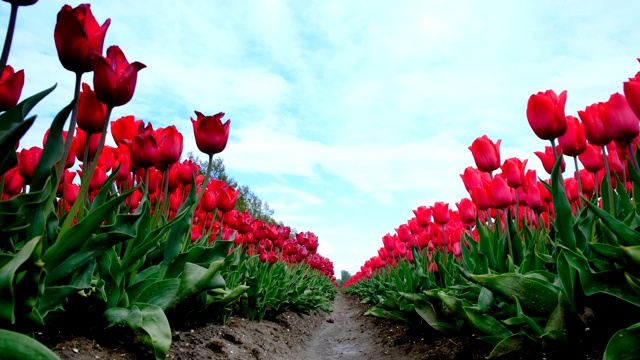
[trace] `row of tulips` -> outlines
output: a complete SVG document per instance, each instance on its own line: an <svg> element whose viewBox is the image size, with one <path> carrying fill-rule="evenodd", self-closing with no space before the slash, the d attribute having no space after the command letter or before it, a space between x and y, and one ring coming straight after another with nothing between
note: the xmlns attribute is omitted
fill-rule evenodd
<svg viewBox="0 0 640 360"><path fill-rule="evenodd" d="M317 253L318 239L312 232L292 234L290 227L266 223L234 208L238 192L223 181L211 179L213 155L223 152L228 142L230 121L223 122L224 113L207 116L197 111L192 121L196 145L209 158L206 171L190 160L181 161L184 137L175 126L154 129L152 125L129 115L109 122L112 110L129 102L134 94L138 72L146 66L138 62L129 63L120 47L110 46L103 57L103 45L110 19L99 25L88 4L61 7L53 34L61 65L75 74L76 84L72 101L54 118L41 146L15 150L36 117L28 115L37 103L54 90L56 86L20 101L25 72L6 65L19 6L34 5L37 1L4 0L12 5L11 17L0 65L4 69L0 83L0 192L0 353L20 358L56 359L56 355L26 334L48 327L128 326L159 360L166 357L171 343L170 323L195 317L224 321L234 312L257 320L289 310L309 312L319 308L330 312L330 303L336 291L332 261ZM82 82L83 74L93 72L93 86ZM109 129L116 146L105 145Z"/></svg>
<svg viewBox="0 0 640 360"><path fill-rule="evenodd" d="M516 350L538 348L550 355L577 357L587 351L585 343L604 350L604 359L635 359L640 349L640 227L640 209L634 197L640 193L640 172L637 154L640 130L640 72L624 84L624 95L616 93L606 102L593 104L578 112L579 118L565 115L566 90L558 95L552 90L531 95L526 114L532 129L539 138L550 141L544 152L535 152L551 179L541 180L533 169L526 169L528 160L512 158L500 161L500 140L494 142L485 135L475 140L470 147L476 166L465 169L461 177L469 196L456 203L457 210L449 210L449 204L441 202L415 209L413 218L382 238L383 245L344 286L373 305L367 314L407 321L422 320L435 329L448 334L464 331L480 331L485 341L495 345L489 357L497 357ZM573 158L575 172L564 180L564 157Z"/></svg>

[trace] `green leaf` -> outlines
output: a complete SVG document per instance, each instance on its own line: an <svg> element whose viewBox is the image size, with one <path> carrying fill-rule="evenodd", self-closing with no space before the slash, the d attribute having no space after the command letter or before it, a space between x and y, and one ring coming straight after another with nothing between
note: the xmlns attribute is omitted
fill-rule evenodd
<svg viewBox="0 0 640 360"><path fill-rule="evenodd" d="M635 246L640 245L640 233L630 228L622 222L618 220L605 211L590 202L585 201L590 210L594 212L601 220L607 228L617 236L617 239L620 244L626 246Z"/></svg>
<svg viewBox="0 0 640 360"><path fill-rule="evenodd" d="M510 330L503 325L494 317L488 314L481 312L478 308L474 307L464 307L464 311L465 311L472 325L476 328L483 333L493 337L503 338L507 338L513 334Z"/></svg>
<svg viewBox="0 0 640 360"><path fill-rule="evenodd" d="M16 273L20 267L30 259L37 248L41 241L41 237L36 237L25 244L23 248L16 254L11 257L0 269L0 319L4 320L12 324L14 324L16 320L15 314L16 304L16 295L14 292L14 288L17 282Z"/></svg>
<svg viewBox="0 0 640 360"><path fill-rule="evenodd" d="M562 161L562 156L559 156L551 173L552 187L551 191L556 219L555 220L556 225L555 227L558 232L559 238L557 241L570 249L576 249L576 238L573 229L573 221L574 221L572 209L565 192L564 183L560 169Z"/></svg>
<svg viewBox="0 0 640 360"><path fill-rule="evenodd" d="M502 356L521 349L529 342L527 336L521 332L514 334L509 336L505 338L496 345L487 358L487 359L491 359Z"/></svg>
<svg viewBox="0 0 640 360"><path fill-rule="evenodd" d="M3 329L0 329L0 354L2 354L2 358L8 360L22 360L26 359L35 360L58 360L60 359L54 352L38 341L28 336L15 332Z"/></svg>
<svg viewBox="0 0 640 360"><path fill-rule="evenodd" d="M562 292L559 292L558 305L549 318L545 327L544 333L541 337L542 339L560 341L566 342L567 320L568 317L571 313L570 304L566 300Z"/></svg>
<svg viewBox="0 0 640 360"><path fill-rule="evenodd" d="M487 288L493 292L511 298L516 297L525 307L533 311L550 313L556 307L559 289L545 280L533 275L523 275L515 273L506 273L497 275L481 275L467 274L471 280Z"/></svg>
<svg viewBox="0 0 640 360"><path fill-rule="evenodd" d="M155 305L166 311L169 307L177 294L181 282L180 279L173 278L171 279L165 279L160 281L154 282L148 286L136 297L136 301Z"/></svg>
<svg viewBox="0 0 640 360"><path fill-rule="evenodd" d="M156 359L161 360L165 359L168 353L171 343L171 331L169 323L162 309L155 305L140 303L135 303L130 309L120 308L115 308L109 309L103 314L108 323L108 327L120 324L129 326L134 332L142 343L152 348Z"/></svg>
<svg viewBox="0 0 640 360"><path fill-rule="evenodd" d="M163 264L165 268L169 266L179 254L182 247L182 242L185 235L192 226L194 208L193 207L196 202L196 189L195 178L192 178L191 188L189 194L179 210L178 211L178 215L184 213L180 221L176 222L171 228L165 246Z"/></svg>
<svg viewBox="0 0 640 360"><path fill-rule="evenodd" d="M0 131L7 130L10 126L12 124L23 120L35 106L39 102L56 88L57 84L54 84L53 86L36 94L29 97L20 102L16 106L1 114L0 115Z"/></svg>
<svg viewBox="0 0 640 360"><path fill-rule="evenodd" d="M212 262L208 269L192 263L186 263L183 271L180 277L180 285L177 294L174 298L169 308L174 308L189 297L199 294L200 292L212 289L225 287L225 282L219 271L225 260L217 260L219 261Z"/></svg>
<svg viewBox="0 0 640 360"><path fill-rule="evenodd" d="M59 163L65 164L66 159L61 159L64 149L64 143L62 134L64 125L74 106L76 100L74 100L59 112L54 119L50 127L50 131L39 161L34 171L30 192L39 190L43 188L47 179L52 173L56 175L56 164Z"/></svg>
<svg viewBox="0 0 640 360"><path fill-rule="evenodd" d="M35 120L35 115L23 121L11 124L8 129L0 131L0 154L3 154L0 164L0 174L3 174L10 169L17 165L17 158L15 146L32 125Z"/></svg>
<svg viewBox="0 0 640 360"><path fill-rule="evenodd" d="M640 245L638 246L634 246L622 247L622 250L626 257L629 261L637 266L640 266Z"/></svg>
<svg viewBox="0 0 640 360"><path fill-rule="evenodd" d="M603 360L627 360L638 359L640 352L640 323L637 323L627 328L617 331L611 338L608 343L604 353Z"/></svg>

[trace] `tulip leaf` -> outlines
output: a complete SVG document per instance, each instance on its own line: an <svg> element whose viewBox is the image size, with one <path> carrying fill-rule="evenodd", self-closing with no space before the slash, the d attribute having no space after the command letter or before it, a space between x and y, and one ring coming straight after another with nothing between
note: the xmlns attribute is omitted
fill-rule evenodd
<svg viewBox="0 0 640 360"><path fill-rule="evenodd" d="M140 303L135 303L130 309L124 308L112 308L107 310L104 315L109 327L119 324L129 326L134 332L140 341L144 344L153 348L155 357L158 360L165 359L169 350L171 343L171 331L169 323L163 310L159 307L155 305Z"/></svg>
<svg viewBox="0 0 640 360"><path fill-rule="evenodd" d="M624 246L635 246L640 245L640 232L634 230L612 216L608 213L597 206L587 201L585 201L590 210L594 212L601 220L608 229L616 235L619 243Z"/></svg>
<svg viewBox="0 0 640 360"><path fill-rule="evenodd" d="M196 246L191 248L186 252L180 253L176 258L167 271L166 276L173 277L179 277L185 267L186 263L191 263L199 265L206 268L213 262L226 259L233 244L233 241L224 241L220 240L215 242L211 245L206 247L202 246Z"/></svg>
<svg viewBox="0 0 640 360"><path fill-rule="evenodd" d="M136 297L136 301L155 305L166 311L174 299L178 291L181 282L180 279L172 278L154 282L148 286Z"/></svg>
<svg viewBox="0 0 640 360"><path fill-rule="evenodd" d="M570 249L576 249L576 237L573 230L573 213L571 205L568 200L564 187L564 182L562 178L561 170L562 156L560 156L556 161L551 174L552 186L551 191L556 219L555 220L556 225L555 227L558 232L559 238L557 241Z"/></svg>
<svg viewBox="0 0 640 360"><path fill-rule="evenodd" d="M58 360L60 359L54 352L44 345L36 340L26 335L19 333L3 329L0 329L0 354L2 354L2 358L8 360L21 360L25 359L36 360Z"/></svg>
<svg viewBox="0 0 640 360"><path fill-rule="evenodd" d="M161 265L160 280L164 277L164 274L169 266L179 254L182 247L183 238L188 232L192 225L194 209L193 206L196 202L196 188L195 179L192 178L191 188L188 196L178 211L178 214L184 214L179 221L174 224L171 228L164 249L164 258Z"/></svg>
<svg viewBox="0 0 640 360"><path fill-rule="evenodd" d="M637 323L627 328L617 331L610 339L607 345L603 356L603 360L627 360L638 359L638 355L640 352L640 323Z"/></svg>
<svg viewBox="0 0 640 360"><path fill-rule="evenodd" d="M35 115L21 122L13 123L5 130L0 130L0 154L4 154L0 163L0 174L3 174L10 169L17 165L17 158L15 146L32 125L35 120Z"/></svg>
<svg viewBox="0 0 640 360"><path fill-rule="evenodd" d="M489 314L482 312L477 307L463 307L472 325L485 334L493 338L505 339L513 334L510 330L500 323L496 318Z"/></svg>
<svg viewBox="0 0 640 360"><path fill-rule="evenodd" d="M415 310L421 317L428 324L435 329L443 333L448 334L456 331L456 327L443 320L442 316L437 313L433 306L431 302L422 300L416 299L414 305L415 303Z"/></svg>
<svg viewBox="0 0 640 360"><path fill-rule="evenodd" d="M16 106L1 114L0 115L0 131L7 130L10 126L12 124L22 121L36 105L39 102L56 88L57 84L54 84L53 86L27 98L20 102Z"/></svg>
<svg viewBox="0 0 640 360"><path fill-rule="evenodd" d="M505 338L496 345L487 358L487 359L491 359L505 355L521 349L529 342L528 339L529 339L524 333L520 332L519 333L513 334Z"/></svg>
<svg viewBox="0 0 640 360"><path fill-rule="evenodd" d="M627 259L636 266L640 266L640 244L639 246L635 246L621 247L623 252L626 256Z"/></svg>
<svg viewBox="0 0 640 360"><path fill-rule="evenodd" d="M0 319L4 320L12 324L16 321L15 313L17 297L24 295L22 294L16 294L15 289L17 281L16 274L21 267L34 255L34 252L38 251L38 246L41 241L41 237L36 237L27 242L17 254L13 255L3 255L7 259L3 259L0 269Z"/></svg>
<svg viewBox="0 0 640 360"><path fill-rule="evenodd" d="M30 212L32 212L34 208L39 206L44 202L48 200L52 192L51 183L48 183L48 186L44 186L42 190L28 193L24 193L5 201L0 201L0 228L3 232L12 228L29 224L26 220Z"/></svg>
<svg viewBox="0 0 640 360"><path fill-rule="evenodd" d="M37 191L43 188L48 177L56 173L55 167L57 163L65 164L66 159L61 159L64 151L63 130L64 125L74 106L76 100L74 100L58 113L51 124L49 133L40 158L34 172L30 191Z"/></svg>
<svg viewBox="0 0 640 360"><path fill-rule="evenodd" d="M512 273L481 275L467 274L470 279L496 293L511 298L515 297L527 308L534 311L538 311L550 313L556 307L559 289L547 281L537 276Z"/></svg>
<svg viewBox="0 0 640 360"><path fill-rule="evenodd" d="M619 261L624 259L625 254L622 246L615 246L607 244L592 242L590 242L589 245L594 252L610 260L615 261Z"/></svg>

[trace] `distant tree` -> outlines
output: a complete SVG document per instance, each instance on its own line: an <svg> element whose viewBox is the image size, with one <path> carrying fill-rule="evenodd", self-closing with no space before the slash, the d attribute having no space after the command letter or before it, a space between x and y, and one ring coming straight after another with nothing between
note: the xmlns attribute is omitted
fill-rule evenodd
<svg viewBox="0 0 640 360"><path fill-rule="evenodd" d="M235 209L241 212L248 211L253 218L262 220L270 224L284 225L282 222L278 222L273 218L274 210L270 209L268 203L263 201L246 185L240 186L237 181L227 174L223 159L220 156L213 159L210 176L215 179L225 182L239 192L235 205ZM200 165L201 171L203 174L208 166L207 160L201 160L190 151L186 158Z"/></svg>
<svg viewBox="0 0 640 360"><path fill-rule="evenodd" d="M341 280L343 283L349 280L352 276L348 271L344 270L342 270L341 273Z"/></svg>

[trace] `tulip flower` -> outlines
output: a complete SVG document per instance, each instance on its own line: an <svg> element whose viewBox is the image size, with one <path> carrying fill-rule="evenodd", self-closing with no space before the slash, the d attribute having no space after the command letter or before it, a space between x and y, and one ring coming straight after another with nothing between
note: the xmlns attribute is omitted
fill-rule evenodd
<svg viewBox="0 0 640 360"><path fill-rule="evenodd" d="M114 140L118 146L131 144L133 142L133 138L141 132L143 132L144 126L143 120L139 119L137 121L133 115L124 116L116 120L111 122L111 132Z"/></svg>
<svg viewBox="0 0 640 360"><path fill-rule="evenodd" d="M88 133L99 133L103 131L103 125L106 120L107 107L97 99L95 92L90 87L87 83L82 83L82 91L79 96L77 124L78 127Z"/></svg>
<svg viewBox="0 0 640 360"><path fill-rule="evenodd" d="M160 135L163 139L159 146L160 153L159 162L156 167L159 169L165 169L169 165L177 163L180 159L183 149L183 137L174 125L159 130Z"/></svg>
<svg viewBox="0 0 640 360"><path fill-rule="evenodd" d="M544 152L538 151L533 153L538 156L541 161L544 168L547 173L550 175L555 164L555 157L553 149L551 146L546 146ZM563 158L561 161L561 172L564 172L566 166ZM561 151L560 146L556 146L556 151Z"/></svg>
<svg viewBox="0 0 640 360"><path fill-rule="evenodd" d="M559 96L551 89L546 91L531 95L528 101L526 113L529 123L533 131L540 139L547 140L553 140L564 134L566 130L565 105L567 91L562 91Z"/></svg>
<svg viewBox="0 0 640 360"><path fill-rule="evenodd" d="M188 185L192 183L192 178L197 175L200 169L199 165L190 160L186 160L178 165L177 179L180 183L184 185Z"/></svg>
<svg viewBox="0 0 640 360"><path fill-rule="evenodd" d="M526 201L527 206L536 212L539 212L543 210L545 205L539 188L537 184L526 187L527 194Z"/></svg>
<svg viewBox="0 0 640 360"><path fill-rule="evenodd" d="M34 174L37 165L39 161L43 151L43 149L38 147L32 147L28 149L22 149L22 151L18 153L18 166L20 174L24 180L24 184L29 185L31 184L31 180Z"/></svg>
<svg viewBox="0 0 640 360"><path fill-rule="evenodd" d="M160 156L160 152L158 143L152 129L151 124L148 124L145 131L135 136L131 148L131 161L136 167L143 168L148 168L153 166L157 163Z"/></svg>
<svg viewBox="0 0 640 360"><path fill-rule="evenodd" d="M588 142L594 145L603 146L612 141L612 137L606 124L605 115L606 117L605 104L603 103L596 103L586 107L584 111L578 111L578 114L584 125L585 134Z"/></svg>
<svg viewBox="0 0 640 360"><path fill-rule="evenodd" d="M402 242L406 243L411 241L413 240L413 236L410 232L408 227L405 223L399 226L399 227L396 231L398 235L398 239Z"/></svg>
<svg viewBox="0 0 640 360"><path fill-rule="evenodd" d="M514 199L512 191L505 180L499 176L495 176L489 184L488 190L491 200L491 207L497 209L502 209L507 207L514 203Z"/></svg>
<svg viewBox="0 0 640 360"><path fill-rule="evenodd" d="M433 216L433 219L435 223L440 225L444 225L448 223L450 219L449 208L448 209L449 204L442 202L435 202L431 208Z"/></svg>
<svg viewBox="0 0 640 360"><path fill-rule="evenodd" d="M482 136L476 139L469 148L471 152L477 167L481 171L491 173L500 167L500 152L499 150L501 139L494 143L485 135Z"/></svg>
<svg viewBox="0 0 640 360"><path fill-rule="evenodd" d="M217 209L216 208L218 199L218 194L214 191L206 189L205 188L205 192L199 204L200 205L202 210L208 212L212 212Z"/></svg>
<svg viewBox="0 0 640 360"><path fill-rule="evenodd" d="M76 158L80 161L84 161L83 156L84 156L85 148L87 145L87 133L81 129L77 129L76 133L77 149L76 154ZM101 136L99 133L89 134L88 160L93 159L98 150L99 145Z"/></svg>
<svg viewBox="0 0 640 360"><path fill-rule="evenodd" d="M59 59L64 68L68 70L79 74L92 71L92 63L91 58L92 54L102 54L105 35L110 23L110 19L107 19L100 27L93 14L89 4L82 4L75 8L68 5L64 5L58 14L56 25L54 31L54 39Z"/></svg>
<svg viewBox="0 0 640 360"><path fill-rule="evenodd" d="M4 181L3 192L10 197L13 197L21 193L23 189L24 181L21 175L18 167L14 167L6 172L4 175Z"/></svg>
<svg viewBox="0 0 640 360"><path fill-rule="evenodd" d="M475 223L476 219L476 208L474 204L471 199L467 198L463 198L459 203L455 203L458 210L461 222L467 225Z"/></svg>
<svg viewBox="0 0 640 360"><path fill-rule="evenodd" d="M227 144L229 133L230 120L228 120L223 124L221 120L225 113L221 112L212 116L206 116L198 111L194 111L197 116L196 120L191 119L193 125L196 143L196 144L200 151L211 156L215 154L220 153L224 150Z"/></svg>
<svg viewBox="0 0 640 360"><path fill-rule="evenodd" d="M596 146L588 144L584 152L580 155L578 157L585 169L592 173L596 173L604 168L603 156L601 150Z"/></svg>
<svg viewBox="0 0 640 360"><path fill-rule="evenodd" d="M477 186L479 187L472 188L470 192L471 197L473 202L479 211L484 211L491 207L491 203L490 196L487 190L484 186Z"/></svg>
<svg viewBox="0 0 640 360"><path fill-rule="evenodd" d="M235 190L229 186L223 186L219 191L218 196L219 194L217 205L218 209L223 212L227 212L233 209L235 205L236 200L238 196L239 192Z"/></svg>
<svg viewBox="0 0 640 360"><path fill-rule="evenodd" d="M640 118L640 72L638 72L634 78L630 78L629 81L623 83L623 88L626 99L630 107L638 118Z"/></svg>
<svg viewBox="0 0 640 360"><path fill-rule="evenodd" d="M133 96L135 90L137 79L137 72L147 66L139 62L129 63L121 49L117 46L110 46L106 51L107 56L96 55L93 57L94 77L94 88L98 99L109 107L121 106L129 102Z"/></svg>
<svg viewBox="0 0 640 360"><path fill-rule="evenodd" d="M525 179L525 168L528 160L522 161L516 157L507 159L501 167L503 175L507 183L510 187L515 188L521 187L524 183Z"/></svg>
<svg viewBox="0 0 640 360"><path fill-rule="evenodd" d="M574 157L580 155L585 149L587 145L584 126L576 117L570 116L566 116L567 129L564 135L560 136L558 139L559 144L563 154L569 156Z"/></svg>
<svg viewBox="0 0 640 360"><path fill-rule="evenodd" d="M418 226L423 227L427 226L428 224L431 220L432 213L430 208L425 206L421 206L414 210L413 211Z"/></svg>
<svg viewBox="0 0 640 360"><path fill-rule="evenodd" d="M483 172L475 168L471 167L467 167L464 171L460 176L461 177L466 190L469 192L473 187L482 186L483 181L490 181L490 176L485 172Z"/></svg>
<svg viewBox="0 0 640 360"><path fill-rule="evenodd" d="M12 66L6 65L0 78L0 112L9 110L10 109L17 105L24 85L24 71L22 70L15 72Z"/></svg>
<svg viewBox="0 0 640 360"><path fill-rule="evenodd" d="M607 129L613 140L628 143L640 134L640 121L627 102L624 96L619 93L616 93L611 95L604 108L606 124Z"/></svg>

